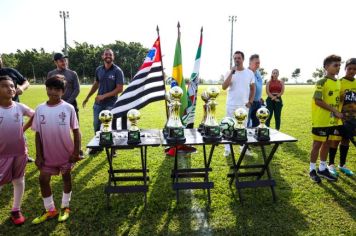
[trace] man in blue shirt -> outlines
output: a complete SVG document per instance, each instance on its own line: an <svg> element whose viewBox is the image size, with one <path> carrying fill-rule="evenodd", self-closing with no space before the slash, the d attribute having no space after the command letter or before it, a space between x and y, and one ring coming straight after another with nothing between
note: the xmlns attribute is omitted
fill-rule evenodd
<svg viewBox="0 0 356 236"><path fill-rule="evenodd" d="M256 116L256 113L258 109L262 106L263 102L262 95L263 79L259 71L260 63L259 55L258 54L254 54L250 56L249 63L249 69L253 71L255 76L255 93L254 100L249 110L248 125L248 127L256 127L259 125L259 121Z"/></svg>
<svg viewBox="0 0 356 236"><path fill-rule="evenodd" d="M114 59L114 52L110 49L105 49L102 57L104 64L100 66L96 69L95 76L96 78L87 96L83 102L83 108L84 108L90 97L98 90L97 96L95 98L95 102L93 108L93 119L94 132L100 131L99 113L104 110L111 110L113 107L117 99L119 93L123 92L124 76L122 69L113 63ZM115 121L112 128L116 130L116 121ZM96 150L91 150L90 154L94 154Z"/></svg>

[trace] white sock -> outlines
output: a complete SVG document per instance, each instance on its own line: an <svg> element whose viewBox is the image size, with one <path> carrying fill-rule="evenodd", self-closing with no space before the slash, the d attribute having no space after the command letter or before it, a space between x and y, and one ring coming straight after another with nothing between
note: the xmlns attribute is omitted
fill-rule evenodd
<svg viewBox="0 0 356 236"><path fill-rule="evenodd" d="M316 169L316 163L314 163L310 162L310 173L311 171Z"/></svg>
<svg viewBox="0 0 356 236"><path fill-rule="evenodd" d="M53 199L53 193L52 195L46 198L43 198L44 206L47 211L53 211L55 209L55 205Z"/></svg>
<svg viewBox="0 0 356 236"><path fill-rule="evenodd" d="M320 171L324 171L326 169L327 165L326 161L320 161L319 170Z"/></svg>
<svg viewBox="0 0 356 236"><path fill-rule="evenodd" d="M61 208L69 207L69 203L71 199L71 193L73 192L65 193L63 191L62 199Z"/></svg>
<svg viewBox="0 0 356 236"><path fill-rule="evenodd" d="M13 202L12 211L20 211L22 198L24 193L25 184L24 181L24 177L20 177L12 181L13 186L14 190L13 188L14 199Z"/></svg>

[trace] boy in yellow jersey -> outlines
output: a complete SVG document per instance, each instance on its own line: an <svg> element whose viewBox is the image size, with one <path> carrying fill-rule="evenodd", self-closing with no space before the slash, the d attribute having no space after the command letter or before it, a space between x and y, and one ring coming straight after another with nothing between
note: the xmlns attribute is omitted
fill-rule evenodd
<svg viewBox="0 0 356 236"><path fill-rule="evenodd" d="M329 136L337 133L337 127L342 124L341 122L342 114L339 110L340 90L340 81L336 79L336 75L339 73L341 62L341 57L334 55L330 55L324 59L323 65L327 75L321 80L317 81L312 103L312 132L313 142L310 157L310 178L315 182L320 183L321 179L319 176L323 177L331 181L335 181L338 179L330 173L327 167L326 161L329 149ZM316 162L320 152L320 164L318 169L316 172Z"/></svg>
<svg viewBox="0 0 356 236"><path fill-rule="evenodd" d="M341 106L342 112L344 116L344 132L342 132L342 138L341 143L339 148L340 154L340 159L339 170L349 176L353 176L353 172L346 167L346 160L349 147L349 142L353 137L355 129L356 113L356 81L355 77L356 73L356 58L352 58L347 60L345 66L346 74L340 81L341 91L340 89ZM329 153L329 170L333 175L338 176L335 166L335 158L338 146L341 141L332 141L330 146Z"/></svg>

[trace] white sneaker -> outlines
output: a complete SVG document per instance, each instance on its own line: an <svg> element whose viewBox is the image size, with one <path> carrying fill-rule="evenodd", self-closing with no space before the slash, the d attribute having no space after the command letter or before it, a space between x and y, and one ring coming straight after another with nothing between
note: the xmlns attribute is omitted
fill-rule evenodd
<svg viewBox="0 0 356 236"><path fill-rule="evenodd" d="M227 150L225 150L224 155L224 157L229 157L231 154L231 152Z"/></svg>

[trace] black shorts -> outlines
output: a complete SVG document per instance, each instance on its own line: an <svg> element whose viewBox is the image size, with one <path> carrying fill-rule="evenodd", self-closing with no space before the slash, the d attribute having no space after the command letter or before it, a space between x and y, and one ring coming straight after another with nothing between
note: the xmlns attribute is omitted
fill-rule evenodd
<svg viewBox="0 0 356 236"><path fill-rule="evenodd" d="M324 142L328 140L341 140L340 132L339 131L341 127L339 126L334 126L330 127L314 127L312 128L312 132L313 140L316 141L320 141Z"/></svg>

